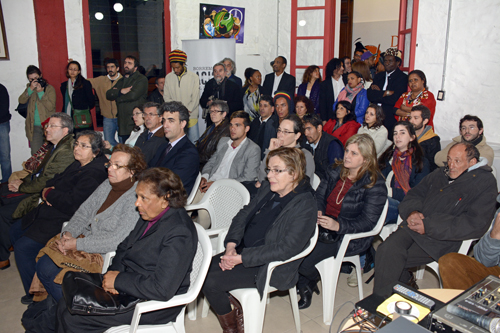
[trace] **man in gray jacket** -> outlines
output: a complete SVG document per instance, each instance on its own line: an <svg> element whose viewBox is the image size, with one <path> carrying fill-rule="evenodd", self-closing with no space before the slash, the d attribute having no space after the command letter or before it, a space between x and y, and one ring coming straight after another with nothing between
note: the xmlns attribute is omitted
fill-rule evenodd
<svg viewBox="0 0 500 333"><path fill-rule="evenodd" d="M259 146L246 137L250 127L250 121L248 113L242 111L238 111L232 114L230 122L230 138L222 137L219 142L215 153L203 168L200 186L194 199L194 203L199 202L214 181L221 179L233 179L239 182L252 181L256 180L260 161L261 150ZM207 229L210 225L210 220L208 214L204 211L198 211L198 222Z"/></svg>

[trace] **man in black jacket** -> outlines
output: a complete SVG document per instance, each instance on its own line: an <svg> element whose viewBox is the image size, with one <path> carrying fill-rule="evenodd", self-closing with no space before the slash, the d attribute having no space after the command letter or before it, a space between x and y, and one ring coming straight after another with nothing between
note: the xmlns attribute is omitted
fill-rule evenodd
<svg viewBox="0 0 500 333"><path fill-rule="evenodd" d="M145 126L147 130L144 130L142 134L138 138L134 146L140 148L144 155L147 163L155 156L158 149L162 144L166 143L165 134L162 125L162 114L160 110L160 104L152 102L146 102L143 107L143 114L145 121Z"/></svg>
<svg viewBox="0 0 500 333"><path fill-rule="evenodd" d="M328 63L326 67L325 74L325 80L320 83L319 107L320 111L320 116L323 122L323 126L329 119L333 119L335 116L333 109L333 105L338 95L344 86L342 78L342 74L344 70L343 64L341 60L337 58L332 58Z"/></svg>
<svg viewBox="0 0 500 333"><path fill-rule="evenodd" d="M413 126L415 130L417 136L417 140L424 152L425 158L429 161L431 173L437 166L434 161L436 153L441 150L440 139L438 135L434 133L431 126L427 125L430 120L431 114L430 110L424 105L417 105L412 107L409 121Z"/></svg>
<svg viewBox="0 0 500 333"><path fill-rule="evenodd" d="M159 104L160 105L164 103L164 96L163 98L164 91L165 79L165 75L161 75L156 77L155 83L156 89L150 93L147 99L148 102L154 102Z"/></svg>
<svg viewBox="0 0 500 333"><path fill-rule="evenodd" d="M395 110L394 106L402 94L407 91L408 83L408 75L403 72L399 69L401 62L401 51L394 48L388 48L385 54L384 59L385 72L380 73L375 76L373 83L367 91L367 97L371 103L379 103L382 107L385 115L384 124L388 131L388 139L392 141L394 126L396 122L395 115Z"/></svg>
<svg viewBox="0 0 500 333"><path fill-rule="evenodd" d="M259 109L260 117L254 119L250 126L250 130L247 136L261 148L261 161L265 155L265 151L269 146L271 138L276 138L277 134L277 129L279 125L279 119L274 110L275 109L273 99L268 95L262 95L259 104Z"/></svg>
<svg viewBox="0 0 500 333"><path fill-rule="evenodd" d="M10 123L11 115L9 111L9 96L7 90L4 85L0 84L0 157L1 179L0 183L7 182L12 172L10 152Z"/></svg>
<svg viewBox="0 0 500 333"><path fill-rule="evenodd" d="M274 97L275 93L278 91L286 92L289 96L293 97L295 95L295 91L296 81L295 77L285 72L285 69L287 65L287 59L282 56L278 56L271 64L273 68L273 72L266 75L263 86L262 87L261 94L270 96Z"/></svg>

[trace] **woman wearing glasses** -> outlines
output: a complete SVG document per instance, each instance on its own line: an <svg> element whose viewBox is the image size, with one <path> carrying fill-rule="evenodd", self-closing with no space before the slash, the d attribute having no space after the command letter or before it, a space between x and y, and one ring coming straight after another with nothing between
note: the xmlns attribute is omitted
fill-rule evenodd
<svg viewBox="0 0 500 333"><path fill-rule="evenodd" d="M61 255L66 255L67 251L72 250L103 254L116 250L117 245L127 236L134 227L139 217L134 205L136 198L136 178L147 166L139 149L130 147L124 144L119 144L115 146L109 162L100 164L102 168L107 167L107 174L108 180L104 181L76 211L72 217L62 220L70 222L61 230L61 226L50 235L51 237L61 232L61 238L55 242ZM57 300L62 296L61 285L54 283L54 279L61 269L49 256L45 255L39 259L36 265L37 275L47 291ZM81 234L85 238L78 238Z"/></svg>
<svg viewBox="0 0 500 333"><path fill-rule="evenodd" d="M314 191L305 176L305 157L301 149L281 147L269 152L265 160L269 182L263 183L256 196L234 217L225 240L225 252L215 255L212 260L203 289L204 294L217 315L224 332L243 332L243 315L241 306L228 292L240 288L257 288L261 297L266 297L263 292L269 262L287 260L304 250L314 232L317 215L317 209L314 197ZM301 260L280 266L274 270L269 284L279 290L286 290L292 287L298 278L297 270Z"/></svg>

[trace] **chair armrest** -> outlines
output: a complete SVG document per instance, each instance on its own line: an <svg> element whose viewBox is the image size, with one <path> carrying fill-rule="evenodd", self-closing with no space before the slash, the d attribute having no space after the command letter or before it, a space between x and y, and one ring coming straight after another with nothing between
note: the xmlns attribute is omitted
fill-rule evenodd
<svg viewBox="0 0 500 333"><path fill-rule="evenodd" d="M185 210L188 211L198 210L201 209L205 209L204 205L202 205L203 199L198 203L185 206Z"/></svg>

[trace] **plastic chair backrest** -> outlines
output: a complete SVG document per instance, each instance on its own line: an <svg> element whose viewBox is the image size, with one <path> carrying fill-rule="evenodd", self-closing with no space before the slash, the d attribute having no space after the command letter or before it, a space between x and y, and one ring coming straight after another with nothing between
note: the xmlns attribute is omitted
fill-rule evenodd
<svg viewBox="0 0 500 333"><path fill-rule="evenodd" d="M386 185L388 192L388 197L392 197L392 191L391 182L394 175L392 169L387 176L386 179Z"/></svg>
<svg viewBox="0 0 500 333"><path fill-rule="evenodd" d="M214 182L205 195L208 198L206 202L206 208L210 215L212 225L211 229L220 228L228 228L230 225L234 217L243 207L249 203L250 199L250 195L245 187L240 183L231 179L223 179Z"/></svg>
<svg viewBox="0 0 500 333"><path fill-rule="evenodd" d="M313 176L313 179L312 186L314 190L317 190L318 186L319 187L321 180L315 173Z"/></svg>
<svg viewBox="0 0 500 333"><path fill-rule="evenodd" d="M196 228L198 236L198 240L197 251L193 260L192 269L190 275L190 279L191 283L188 292L193 292L193 301L197 297L202 287L211 261L212 253L212 247L210 239L205 230L201 225L195 223Z"/></svg>
<svg viewBox="0 0 500 333"><path fill-rule="evenodd" d="M186 204L187 205L191 204L192 202L193 201L198 189L201 182L201 173L199 173L196 179L193 187L192 190L187 199Z"/></svg>

